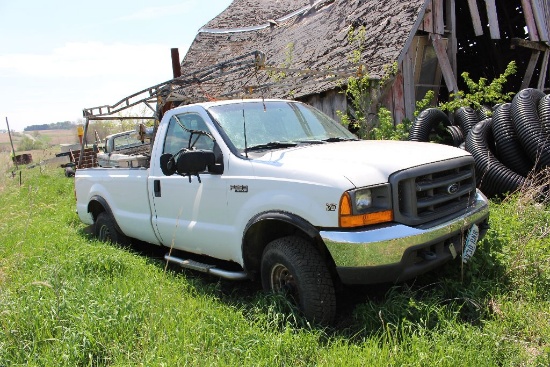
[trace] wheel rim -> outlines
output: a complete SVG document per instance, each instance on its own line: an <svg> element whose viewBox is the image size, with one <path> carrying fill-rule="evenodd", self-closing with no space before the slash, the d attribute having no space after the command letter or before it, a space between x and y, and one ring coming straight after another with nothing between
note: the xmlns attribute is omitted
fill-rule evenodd
<svg viewBox="0 0 550 367"><path fill-rule="evenodd" d="M102 241L108 241L112 240L110 232L108 226L103 225L103 226L100 227L99 232L98 238Z"/></svg>
<svg viewBox="0 0 550 367"><path fill-rule="evenodd" d="M271 271L271 289L276 292L282 292L286 294L291 296L297 303L299 300L299 295L297 286L294 277L291 273L289 269L285 266L281 264L276 264Z"/></svg>

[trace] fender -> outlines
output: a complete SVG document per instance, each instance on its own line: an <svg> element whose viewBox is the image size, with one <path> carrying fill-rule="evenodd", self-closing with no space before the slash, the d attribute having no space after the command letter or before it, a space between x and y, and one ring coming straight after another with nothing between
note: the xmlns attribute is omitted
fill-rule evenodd
<svg viewBox="0 0 550 367"><path fill-rule="evenodd" d="M289 235L294 232L291 228L296 228L309 237L316 243L322 242L318 229L304 219L292 213L283 211L270 211L260 213L251 218L244 229L241 249L243 260L243 266L250 275L253 278L260 268L261 257L264 249L267 244L279 236ZM279 228L275 231L261 231L262 224L266 224L270 221L275 221L286 224L287 229ZM274 229L273 225L268 227ZM259 230L255 230L256 225Z"/></svg>
<svg viewBox="0 0 550 367"><path fill-rule="evenodd" d="M97 217L97 215L102 211L96 211L98 212L94 213L93 206L91 205L93 201L95 201L99 203L103 208L113 219L116 230L120 232L120 233L124 233L123 232L119 226L114 215L110 206L104 198L98 195L95 195L90 198L88 206L88 212L91 213L94 218L94 223Z"/></svg>
<svg viewBox="0 0 550 367"><path fill-rule="evenodd" d="M293 225L301 230L313 239L319 236L319 230L314 226L310 223L304 219L292 213L283 211L271 211L267 212L260 213L251 218L247 224L244 230L244 237L252 225L265 220L278 220Z"/></svg>

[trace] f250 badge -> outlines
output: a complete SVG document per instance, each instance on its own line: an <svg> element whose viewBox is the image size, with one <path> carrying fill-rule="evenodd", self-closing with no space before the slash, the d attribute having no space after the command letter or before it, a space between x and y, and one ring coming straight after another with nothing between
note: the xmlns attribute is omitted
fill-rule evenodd
<svg viewBox="0 0 550 367"><path fill-rule="evenodd" d="M333 203L326 203L326 211L336 211L337 205Z"/></svg>
<svg viewBox="0 0 550 367"><path fill-rule="evenodd" d="M230 191L233 191L237 193L237 192L242 193L247 193L248 191L248 185L230 185Z"/></svg>

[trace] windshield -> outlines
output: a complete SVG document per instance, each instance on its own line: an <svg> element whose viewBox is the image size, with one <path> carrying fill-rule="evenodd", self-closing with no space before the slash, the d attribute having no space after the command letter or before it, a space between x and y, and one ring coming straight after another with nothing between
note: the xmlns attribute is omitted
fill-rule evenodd
<svg viewBox="0 0 550 367"><path fill-rule="evenodd" d="M242 152L245 150L245 128L246 130L246 146L250 151L255 147L261 149L270 149L287 147L305 143L319 143L346 140L356 140L357 138L341 125L314 108L298 102L280 101L248 102L212 106L209 111L227 135L236 149Z"/></svg>
<svg viewBox="0 0 550 367"><path fill-rule="evenodd" d="M114 150L120 150L144 144L134 135L138 135L134 133L135 134L128 134L120 136L114 138Z"/></svg>

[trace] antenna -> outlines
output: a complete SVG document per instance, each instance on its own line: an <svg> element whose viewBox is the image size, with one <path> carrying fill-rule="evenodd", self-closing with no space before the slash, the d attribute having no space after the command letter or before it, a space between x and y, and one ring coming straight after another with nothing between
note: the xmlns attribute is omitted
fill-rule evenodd
<svg viewBox="0 0 550 367"><path fill-rule="evenodd" d="M244 103L242 103L243 105L242 113L243 119L243 128L244 138L245 148L244 150L246 158L248 159L248 149L247 142L246 125L246 121L244 107Z"/></svg>

